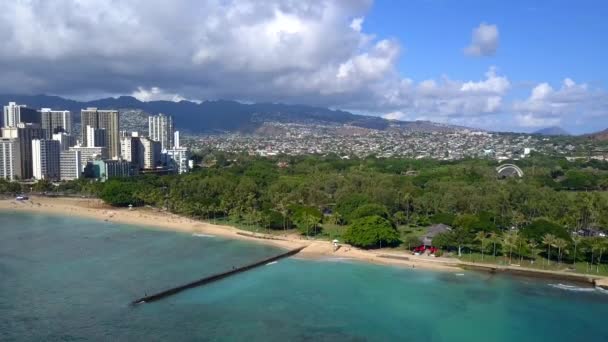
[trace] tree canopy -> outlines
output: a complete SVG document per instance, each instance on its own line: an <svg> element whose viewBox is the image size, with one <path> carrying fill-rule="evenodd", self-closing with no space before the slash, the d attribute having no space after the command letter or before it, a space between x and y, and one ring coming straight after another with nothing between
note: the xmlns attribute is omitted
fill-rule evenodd
<svg viewBox="0 0 608 342"><path fill-rule="evenodd" d="M375 215L356 219L347 230L344 236L346 242L358 247L365 248L375 248L385 246L393 246L399 243L399 236L396 230L389 221L377 215Z"/></svg>

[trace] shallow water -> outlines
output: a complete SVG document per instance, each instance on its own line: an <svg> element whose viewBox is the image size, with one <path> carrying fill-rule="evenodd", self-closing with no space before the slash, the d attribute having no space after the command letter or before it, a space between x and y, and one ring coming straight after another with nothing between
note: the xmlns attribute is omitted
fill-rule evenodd
<svg viewBox="0 0 608 342"><path fill-rule="evenodd" d="M564 283L467 272L463 275L363 264L347 261L316 261L288 259L153 303L129 306L130 301L141 296L278 253L279 249L246 242L152 230L110 223L70 218L0 212L0 341L61 341L84 340L143 341L232 340L267 341L396 341L413 340L436 341L551 341L608 340L608 327L602 323L608 313L608 295L599 291L574 287Z"/></svg>

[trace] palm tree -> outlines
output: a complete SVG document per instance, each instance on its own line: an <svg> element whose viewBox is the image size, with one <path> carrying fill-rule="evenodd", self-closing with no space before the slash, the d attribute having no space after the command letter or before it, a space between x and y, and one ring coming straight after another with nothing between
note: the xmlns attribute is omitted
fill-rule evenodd
<svg viewBox="0 0 608 342"><path fill-rule="evenodd" d="M592 243L592 251L595 252L599 252L599 256L597 260L596 269L596 273L599 273L599 267L600 265L603 252L606 250L606 244L603 240L599 238L595 238L593 242ZM592 258L592 263L593 261L593 256Z"/></svg>
<svg viewBox="0 0 608 342"><path fill-rule="evenodd" d="M550 259L551 245L552 247L555 243L556 237L552 234L548 233L543 236L543 244L547 246L548 250L547 251L547 265L550 265Z"/></svg>
<svg viewBox="0 0 608 342"><path fill-rule="evenodd" d="M410 215L410 209L412 197L410 193L405 193L402 198L404 202L406 211L406 219L409 223Z"/></svg>
<svg viewBox="0 0 608 342"><path fill-rule="evenodd" d="M313 232L316 231L317 226L319 223L320 219L316 216L309 213L305 213L307 214L304 214L304 223L306 227L307 231L306 234L308 239L310 232L310 230L313 229Z"/></svg>
<svg viewBox="0 0 608 342"><path fill-rule="evenodd" d="M500 241L499 238L498 234L494 233L496 232L491 232L493 233L490 233L490 237L489 238L490 240L493 244L493 253L494 261L496 258L496 243Z"/></svg>
<svg viewBox="0 0 608 342"><path fill-rule="evenodd" d="M538 255L542 252L542 249L538 248L541 245L534 240L529 240L528 243L528 247L530 251L530 256L535 260ZM532 260L530 262L532 265Z"/></svg>
<svg viewBox="0 0 608 342"><path fill-rule="evenodd" d="M520 258L519 264L521 265L523 262L523 257L524 251L523 253L522 248L525 244L527 247L527 241L524 237L520 235L517 240L519 246L518 251Z"/></svg>
<svg viewBox="0 0 608 342"><path fill-rule="evenodd" d="M484 260L484 256L485 242L487 240L487 236L486 232L482 231L479 231L475 236L475 240L480 242L481 246L481 249L482 261Z"/></svg>
<svg viewBox="0 0 608 342"><path fill-rule="evenodd" d="M518 238L518 233L515 231L508 231L507 233L503 234L503 238L502 240L503 246L507 247L508 245L509 249L509 264L511 264L512 260L512 250L516 243Z"/></svg>
<svg viewBox="0 0 608 342"><path fill-rule="evenodd" d="M580 236L576 235L572 238L574 245L574 250L573 263L575 270L576 268L575 264L576 266L577 251L577 247L580 243L582 240L582 238Z"/></svg>
<svg viewBox="0 0 608 342"><path fill-rule="evenodd" d="M562 254L563 249L566 247L567 247L568 243L567 241L561 238L556 238L554 242L554 246L558 248L558 263L561 264Z"/></svg>

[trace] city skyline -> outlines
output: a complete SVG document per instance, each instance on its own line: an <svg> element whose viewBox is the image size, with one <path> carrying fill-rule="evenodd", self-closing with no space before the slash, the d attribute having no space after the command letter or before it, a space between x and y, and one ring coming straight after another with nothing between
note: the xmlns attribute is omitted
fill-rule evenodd
<svg viewBox="0 0 608 342"><path fill-rule="evenodd" d="M179 134L173 130L172 122L156 132L163 135L149 138L145 136L140 137L138 132L129 133L137 141L136 145L123 146L126 138L121 140L128 133L120 129L120 110L89 108L81 109L81 123L80 138L72 134L72 119L70 110L53 110L46 107L36 109L12 101L3 107L2 124L0 130L0 178L11 181L43 180L53 182L74 180L82 177L98 179L102 181L115 177L129 177L137 175L140 170L159 174L182 173L190 171L189 148L179 148ZM164 139L166 143L171 142L171 150L161 149L161 142L154 139ZM154 117L166 118L161 114Z"/></svg>

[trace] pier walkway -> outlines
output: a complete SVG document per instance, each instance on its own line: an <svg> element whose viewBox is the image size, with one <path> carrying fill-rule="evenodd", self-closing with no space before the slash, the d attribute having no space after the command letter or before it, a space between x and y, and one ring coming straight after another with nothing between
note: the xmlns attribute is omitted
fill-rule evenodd
<svg viewBox="0 0 608 342"><path fill-rule="evenodd" d="M269 258L264 259L253 263L224 272L205 277L189 283L171 288L157 293L134 300L131 304L136 304L147 303L159 300L178 293L188 289L208 284L237 274L242 273L278 260L289 257L298 253L308 246L302 246Z"/></svg>

